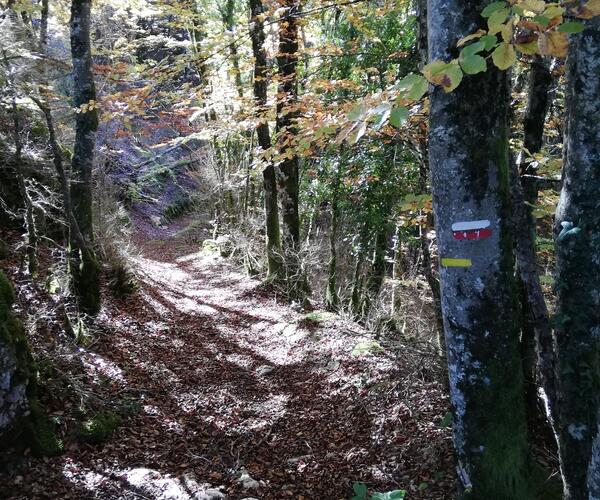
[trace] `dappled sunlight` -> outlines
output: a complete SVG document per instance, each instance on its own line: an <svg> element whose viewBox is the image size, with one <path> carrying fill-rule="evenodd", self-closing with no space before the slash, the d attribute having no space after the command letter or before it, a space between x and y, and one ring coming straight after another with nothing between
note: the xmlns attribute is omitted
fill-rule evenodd
<svg viewBox="0 0 600 500"><path fill-rule="evenodd" d="M77 486L91 492L95 491L99 488L103 481L107 479L105 475L93 470L74 460L69 457L65 457L62 469L62 473L67 480Z"/></svg>
<svg viewBox="0 0 600 500"><path fill-rule="evenodd" d="M163 411L155 405L147 404L142 407L145 414L150 416L157 417L160 419L161 426L168 432L178 434L184 434L184 427L180 423L165 415Z"/></svg>
<svg viewBox="0 0 600 500"><path fill-rule="evenodd" d="M82 347L79 347L80 359L87 372L98 383L102 377L110 379L117 382L124 382L125 380L121 368L111 361L94 352L89 351Z"/></svg>

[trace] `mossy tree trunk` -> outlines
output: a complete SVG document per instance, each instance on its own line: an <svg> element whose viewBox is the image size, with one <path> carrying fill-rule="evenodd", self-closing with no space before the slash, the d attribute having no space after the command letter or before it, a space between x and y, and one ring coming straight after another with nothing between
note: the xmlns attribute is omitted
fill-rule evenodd
<svg viewBox="0 0 600 500"><path fill-rule="evenodd" d="M56 455L62 451L62 444L56 440L50 424L39 406L36 381L37 371L23 326L13 313L12 308L15 298L12 286L4 273L0 270L0 448L20 442L31 447L36 455Z"/></svg>
<svg viewBox="0 0 600 500"><path fill-rule="evenodd" d="M523 378L519 347L519 313L513 269L514 261L510 207L507 118L509 87L507 74L490 67L485 73L465 77L460 86L450 94L436 87L431 94L429 155L436 228L441 264L440 269L442 304L453 414L454 445L457 456L460 488L470 499L532 499L529 477L527 431L523 394ZM480 13L489 1L469 0L428 0L429 59L451 60L457 40L485 26ZM478 227L492 230L482 232L479 239L459 239L452 228Z"/></svg>
<svg viewBox="0 0 600 500"><path fill-rule="evenodd" d="M100 310L100 267L93 249L92 202L92 178L96 132L98 124L98 114L95 106L96 94L91 64L91 45L90 34L91 12L91 0L73 0L71 6L71 15L70 24L74 87L74 104L79 111L76 115L76 132L72 168L73 176L70 191L72 207L83 241L73 235L73 228L71 228L71 270L74 287L80 307L85 313L94 314Z"/></svg>
<svg viewBox="0 0 600 500"><path fill-rule="evenodd" d="M11 310L14 299L14 293L11 285L4 273L0 270L0 406L0 435L3 442L20 424L28 410L27 391L30 375L30 356L29 349L22 326L14 316Z"/></svg>
<svg viewBox="0 0 600 500"><path fill-rule="evenodd" d="M334 170L332 182L332 187L330 211L331 215L331 224L329 237L330 257L328 265L328 277L325 300L325 305L328 311L338 311L340 303L337 287L337 243L340 209L339 211L340 171L340 165L336 162L334 165Z"/></svg>
<svg viewBox="0 0 600 500"><path fill-rule="evenodd" d="M307 282L302 269L299 255L300 247L299 186L299 158L295 150L295 141L298 133L296 120L299 113L294 109L297 103L297 71L299 40L298 23L297 17L299 6L298 0L281 0L282 12L279 24L279 42L277 58L279 77L277 97L277 115L276 126L278 146L278 152L281 158L279 166L279 186L278 193L281 209L282 244L287 283L292 298L303 300L307 292Z"/></svg>
<svg viewBox="0 0 600 500"><path fill-rule="evenodd" d="M558 366L558 414L559 452L564 483L564 498L568 500L600 498L600 242L600 212L598 198L600 188L600 17L587 22L587 29L581 33L570 37L567 71L567 127L563 173L563 186L555 218L556 278L555 286L558 297L555 322Z"/></svg>
<svg viewBox="0 0 600 500"><path fill-rule="evenodd" d="M256 129L258 144L263 152L271 149L271 139L268 121L266 114L268 82L267 63L267 54L264 46L265 42L264 23L261 17L266 10L261 0L249 0L249 4L251 20L250 27L253 54L255 59L253 89L258 123ZM267 259L268 263L268 278L277 280L281 278L282 268L281 241L279 217L277 187L277 174L273 162L269 159L263 169L263 180Z"/></svg>

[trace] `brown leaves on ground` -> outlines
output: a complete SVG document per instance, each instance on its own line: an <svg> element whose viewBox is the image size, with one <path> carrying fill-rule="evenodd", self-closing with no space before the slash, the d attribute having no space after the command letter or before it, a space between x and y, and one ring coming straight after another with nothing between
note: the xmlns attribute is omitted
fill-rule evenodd
<svg viewBox="0 0 600 500"><path fill-rule="evenodd" d="M36 460L28 455L12 457L10 471L0 476L1 498L193 498L194 490L235 499L349 499L354 481L363 481L377 491L405 488L410 499L450 499L454 491L453 462L449 429L439 424L449 407L444 389L422 362L409 359L410 352L351 355L355 344L373 339L354 323L329 315L306 317L261 291L260 281L252 280L218 257L197 252L197 246L170 240L143 241L144 235L138 235L141 256L136 263L141 285L136 294L119 302L108 298L93 330L93 346L82 348L69 344L74 361L67 376L83 385L78 396L44 397L52 415L74 425L78 405L85 404L85 394L118 410L126 419L107 443L94 446L78 443L66 423L62 429L67 451L62 457ZM49 345L36 337L36 353ZM31 294L37 301L44 294Z"/></svg>

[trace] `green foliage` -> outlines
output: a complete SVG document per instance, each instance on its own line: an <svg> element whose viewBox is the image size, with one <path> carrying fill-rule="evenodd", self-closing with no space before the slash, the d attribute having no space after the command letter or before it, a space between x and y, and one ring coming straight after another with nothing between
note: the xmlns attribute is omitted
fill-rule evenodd
<svg viewBox="0 0 600 500"><path fill-rule="evenodd" d="M325 311L314 311L309 313L308 313L303 317L301 321L317 324L333 319L336 317L333 313Z"/></svg>
<svg viewBox="0 0 600 500"><path fill-rule="evenodd" d="M487 67L486 61L479 53L486 49L486 43L480 40L465 47L461 51L459 57L459 62L463 71L467 74L475 74L486 71Z"/></svg>
<svg viewBox="0 0 600 500"><path fill-rule="evenodd" d="M405 498L406 492L403 490L397 490L386 492L374 492L371 494L369 494L367 484L360 482L355 482L353 485L353 490L354 494L350 500L402 500Z"/></svg>
<svg viewBox="0 0 600 500"><path fill-rule="evenodd" d="M582 32L585 28L585 26L582 22L570 21L572 22L567 22L563 24L558 27L558 31L569 34L574 34Z"/></svg>
<svg viewBox="0 0 600 500"><path fill-rule="evenodd" d="M352 355L358 356L366 354L375 354L379 353L384 352L384 350L380 343L374 340L370 341L363 341L356 344L352 351Z"/></svg>
<svg viewBox="0 0 600 500"><path fill-rule="evenodd" d="M63 442L57 435L54 428L54 423L45 415L38 402L30 400L30 416L25 425L25 437L35 456L58 456L64 452L64 446Z"/></svg>
<svg viewBox="0 0 600 500"><path fill-rule="evenodd" d="M83 441L92 444L99 444L107 440L121 423L122 421L121 417L115 413L110 411L106 411L97 414L83 422L79 431L79 438Z"/></svg>

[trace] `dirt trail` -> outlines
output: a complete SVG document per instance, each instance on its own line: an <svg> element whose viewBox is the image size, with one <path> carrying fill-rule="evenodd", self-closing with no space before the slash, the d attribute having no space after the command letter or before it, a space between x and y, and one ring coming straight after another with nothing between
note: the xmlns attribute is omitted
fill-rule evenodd
<svg viewBox="0 0 600 500"><path fill-rule="evenodd" d="M59 458L32 461L30 469L19 476L24 498L45 498L260 499L349 499L354 481L363 481L381 491L405 487L412 498L449 499L452 495L452 463L448 429L437 425L447 409L447 401L439 384L414 375L409 383L400 358L388 353L352 355L355 345L373 339L353 323L326 313L302 313L278 301L259 284L216 255L199 252L197 247L173 236L173 230L158 234L140 234L136 240L142 254L135 260L141 288L131 297L121 301L107 300L98 321L101 333L91 349L81 351L82 361L100 391L128 403L132 411L108 442L94 446L67 442L67 452Z"/></svg>

